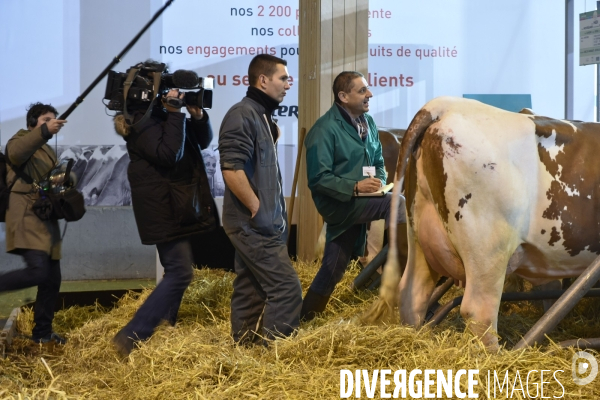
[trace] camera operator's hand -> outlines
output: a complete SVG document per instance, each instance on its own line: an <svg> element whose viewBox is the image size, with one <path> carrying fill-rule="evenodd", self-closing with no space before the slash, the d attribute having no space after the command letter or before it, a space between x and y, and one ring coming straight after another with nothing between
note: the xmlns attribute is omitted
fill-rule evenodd
<svg viewBox="0 0 600 400"><path fill-rule="evenodd" d="M183 99L184 95L184 93L179 93L179 89L170 89L166 96L163 97L163 101L162 102L165 108L168 112L180 112L180 108L177 108L170 105L165 101L167 98L172 97Z"/></svg>
<svg viewBox="0 0 600 400"><path fill-rule="evenodd" d="M193 105L186 105L186 107L192 118L196 120L200 120L202 119L204 115L203 111L200 107Z"/></svg>
<svg viewBox="0 0 600 400"><path fill-rule="evenodd" d="M49 121L45 122L47 128L50 133L54 135L54 134L58 133L63 126L67 121L66 120L50 119Z"/></svg>

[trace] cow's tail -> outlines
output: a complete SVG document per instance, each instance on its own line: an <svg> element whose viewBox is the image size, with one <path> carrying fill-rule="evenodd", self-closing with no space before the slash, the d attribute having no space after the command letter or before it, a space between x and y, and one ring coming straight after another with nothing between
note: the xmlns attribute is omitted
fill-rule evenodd
<svg viewBox="0 0 600 400"><path fill-rule="evenodd" d="M400 266L398 261L397 236L397 217L399 205L399 197L401 192L400 183L404 176L409 160L411 154L418 145L424 133L433 121L431 113L425 109L421 109L415 116L411 122L401 143L394 184L388 233L388 257L383 272L380 289L380 296L375 301L372 307L364 313L361 319L365 323L372 323L388 321L393 319L393 311L397 305L397 291L401 276ZM406 203L407 211L410 205ZM406 212L407 217L410 215Z"/></svg>

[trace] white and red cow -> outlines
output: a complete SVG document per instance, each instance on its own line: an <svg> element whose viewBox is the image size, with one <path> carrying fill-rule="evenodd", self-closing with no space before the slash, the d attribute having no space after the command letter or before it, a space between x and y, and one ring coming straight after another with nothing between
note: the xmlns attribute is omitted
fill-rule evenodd
<svg viewBox="0 0 600 400"><path fill-rule="evenodd" d="M560 278L578 276L600 253L600 124L557 120L545 117L508 112L469 99L441 97L429 102L416 114L402 141L396 177L404 177L408 225L409 252L407 265L399 286L401 321L416 326L423 324L429 298L439 277L448 276L464 283L465 290L460 312L472 330L490 347L497 347L497 317L504 280L507 273L514 273L536 284ZM396 303L400 276L394 239L390 237L390 251L384 271L379 302L365 319L377 319ZM397 184L392 210L397 209Z"/></svg>

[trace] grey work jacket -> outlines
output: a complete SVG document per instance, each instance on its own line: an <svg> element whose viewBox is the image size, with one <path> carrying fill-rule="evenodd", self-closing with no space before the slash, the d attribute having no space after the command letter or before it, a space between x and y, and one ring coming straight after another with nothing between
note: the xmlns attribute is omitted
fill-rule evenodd
<svg viewBox="0 0 600 400"><path fill-rule="evenodd" d="M220 164L222 170L244 170L251 186L260 201L259 210L253 219L251 213L235 195L226 187L223 203L223 227L228 234L243 231L248 234L256 233L266 236L287 236L287 216L284 197L282 189L282 181L278 162L276 142L279 137L279 131L272 135L263 106L246 96L242 101L232 106L223 119L219 135L219 142Z"/></svg>

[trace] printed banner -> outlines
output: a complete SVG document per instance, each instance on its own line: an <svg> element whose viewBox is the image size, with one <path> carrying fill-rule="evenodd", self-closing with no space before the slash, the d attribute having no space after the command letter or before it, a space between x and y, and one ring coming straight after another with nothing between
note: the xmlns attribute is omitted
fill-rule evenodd
<svg viewBox="0 0 600 400"><path fill-rule="evenodd" d="M564 2L551 0L536 8L536 1L509 0L505 1L434 0L409 1L370 0L369 5L369 84L374 95L370 112L379 126L405 129L419 108L436 96L522 95L530 100L535 113L559 118L564 115ZM152 59L167 63L171 70L188 69L215 80L213 108L209 112L216 137L204 154L205 162L212 174L214 196L222 196L224 185L219 168L216 136L223 116L229 108L244 96L248 86L247 67L254 54L267 53L286 59L293 86L275 115L283 133L278 145L285 194L290 195L297 147L298 93L301 83L298 68L299 2L289 0L243 0L214 2L176 0L162 15L113 69L122 72L138 62ZM42 8L36 0L0 2L0 54L7 55L0 67L0 142L3 146L17 130L25 127L25 113L29 104L36 101L51 103L61 112L65 111L165 3L161 0L109 0L98 2L67 0L47 0ZM110 177L126 170L116 166L127 162L124 141L113 132L111 113L103 105L106 86L106 77L90 93L68 119L68 123L58 136L58 145L71 150L62 154L77 155L82 184L92 185L84 191L89 205L126 205L126 178ZM86 169L96 164L99 156L102 168ZM108 190L109 182L120 187Z"/></svg>

